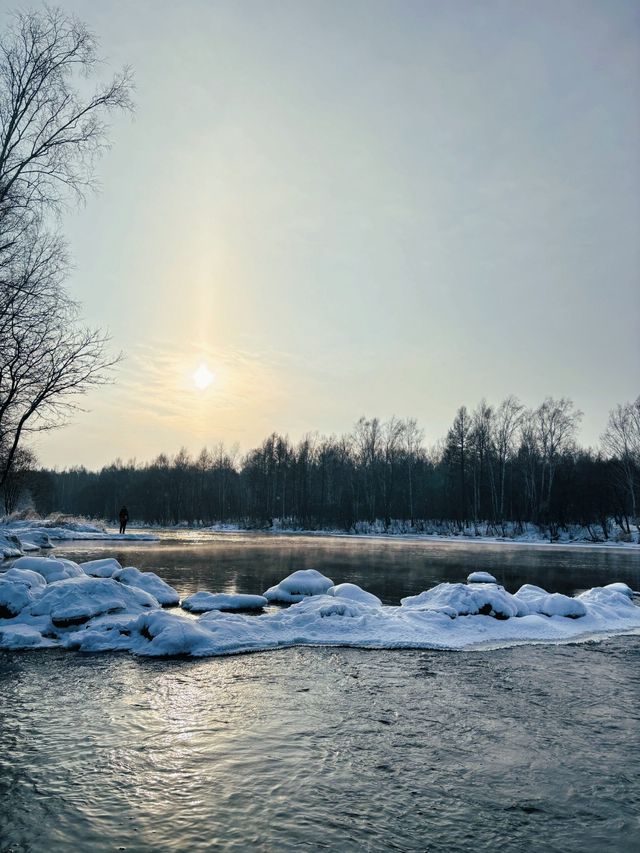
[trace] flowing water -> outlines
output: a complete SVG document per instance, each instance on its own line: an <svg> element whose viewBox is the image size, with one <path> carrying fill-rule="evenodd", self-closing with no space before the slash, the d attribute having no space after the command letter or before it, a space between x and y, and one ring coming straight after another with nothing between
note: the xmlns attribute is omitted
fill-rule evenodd
<svg viewBox="0 0 640 853"><path fill-rule="evenodd" d="M85 655L57 650L0 654L0 851L47 851L372 850L441 851L470 850L637 851L640 834L640 638L634 636L578 645L528 647L465 653L304 648L204 660L142 660L123 654ZM185 595L198 590L259 592L296 568L318 568L339 583L350 579L391 603L441 581L463 580L470 570L489 569L512 591L528 581L565 594L618 579L640 589L640 553L619 550L302 537L176 534L156 544L70 543L55 552L79 560L114 554L124 564L155 570Z"/></svg>

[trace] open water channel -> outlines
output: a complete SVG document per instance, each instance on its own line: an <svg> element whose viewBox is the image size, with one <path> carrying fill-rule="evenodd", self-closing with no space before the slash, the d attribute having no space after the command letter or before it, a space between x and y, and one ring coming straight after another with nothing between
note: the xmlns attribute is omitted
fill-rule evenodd
<svg viewBox="0 0 640 853"><path fill-rule="evenodd" d="M206 851L210 850L637 851L640 834L640 636L624 636L595 643L531 646L480 652L409 651L302 648L202 660L148 660L121 654L86 655L59 650L0 653L0 851ZM106 555L159 574L185 596L198 590L259 593L297 568L316 568L339 582L354 581L390 604L442 581L463 581L471 570L489 570L512 592L525 581L568 594L618 579L640 589L640 551L324 537L173 533L156 543L64 543L54 553L80 561Z"/></svg>

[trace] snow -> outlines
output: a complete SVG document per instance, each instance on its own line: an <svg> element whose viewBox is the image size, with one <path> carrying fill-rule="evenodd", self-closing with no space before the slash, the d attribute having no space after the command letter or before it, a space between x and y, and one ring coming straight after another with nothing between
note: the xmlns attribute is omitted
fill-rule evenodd
<svg viewBox="0 0 640 853"><path fill-rule="evenodd" d="M344 583L330 587L327 591L328 594L340 598L344 598L377 607L382 607L382 602L378 597L356 585L351 583Z"/></svg>
<svg viewBox="0 0 640 853"><path fill-rule="evenodd" d="M117 568L117 561L91 561L86 568L99 573L114 569L112 577L91 576L71 561L29 556L0 576L0 649L12 649L57 647L92 652L120 650L143 656L189 655L196 657L309 645L399 649L484 649L533 643L568 643L627 633L640 634L640 608L633 601L633 592L626 584L613 583L569 597L527 583L513 595L496 583L443 583L401 601L401 606L382 606L378 598L350 582L336 586L316 571L295 572L275 587L278 595L299 596L303 599L289 607L257 615L212 610L197 618L163 610L158 596L177 600L177 592L152 572L141 572L132 567ZM263 597L200 592L185 600L238 606L250 599L265 602ZM72 576L57 577L68 570Z"/></svg>
<svg viewBox="0 0 640 853"><path fill-rule="evenodd" d="M105 527L79 519L56 516L49 519L26 519L4 518L0 523L0 559L21 556L24 552L54 548L53 541L89 540L156 541L160 538L154 534L121 534L107 531Z"/></svg>
<svg viewBox="0 0 640 853"><path fill-rule="evenodd" d="M17 616L25 607L36 599L29 586L18 581L6 580L0 577L0 618L9 618Z"/></svg>
<svg viewBox="0 0 640 853"><path fill-rule="evenodd" d="M40 574L48 583L82 575L83 571L77 564L70 560L38 557L21 557L13 562L12 568L17 569L26 569Z"/></svg>
<svg viewBox="0 0 640 853"><path fill-rule="evenodd" d="M39 573L25 569L13 568L0 576L0 618L9 618L17 615L29 604L34 601L43 590L46 585L44 577Z"/></svg>
<svg viewBox="0 0 640 853"><path fill-rule="evenodd" d="M200 613L215 610L229 611L242 610L260 610L268 604L267 598L259 595L214 593L206 591L200 591L183 600L181 606L189 612Z"/></svg>
<svg viewBox="0 0 640 853"><path fill-rule="evenodd" d="M0 528L0 559L6 559L14 557L20 557L23 553L23 549L20 541L17 536L5 530Z"/></svg>
<svg viewBox="0 0 640 853"><path fill-rule="evenodd" d="M113 579L118 581L122 584L142 589L149 593L157 599L162 606L172 606L180 604L180 598L176 590L159 577L158 575L152 572L141 572L135 567L118 568L112 575Z"/></svg>
<svg viewBox="0 0 640 853"><path fill-rule="evenodd" d="M604 589L618 592L632 599L634 596L634 592L627 584L619 582L615 582L609 584L604 587ZM635 593L636 594L640 594L640 593Z"/></svg>
<svg viewBox="0 0 640 853"><path fill-rule="evenodd" d="M444 614L452 618L463 616L482 614L504 619L528 613L528 608L523 608L518 600L503 588L493 583L474 583L470 585L459 583L442 583L415 596L406 597L401 600L401 607L418 611L430 611Z"/></svg>
<svg viewBox="0 0 640 853"><path fill-rule="evenodd" d="M333 586L333 581L314 569L295 571L277 584L265 591L264 596L271 602L294 603L302 601L306 597L326 593L329 588Z"/></svg>
<svg viewBox="0 0 640 853"><path fill-rule="evenodd" d="M560 616L572 618L578 618L586 615L586 609L583 603L578 599L557 593L550 594L542 588L528 584L522 586L514 597L524 602L530 613L537 613L549 616Z"/></svg>
<svg viewBox="0 0 640 853"><path fill-rule="evenodd" d="M121 564L115 558L103 558L81 563L80 565L83 571L90 576L103 578L110 577L117 571L122 569Z"/></svg>
<svg viewBox="0 0 640 853"><path fill-rule="evenodd" d="M146 592L136 587L128 587L111 579L99 579L86 576L80 576L49 584L34 604L30 606L29 611L32 616L49 616L53 624L64 627L76 623L84 622L98 615L117 611L140 612L144 607L155 608L159 607L159 602Z"/></svg>
<svg viewBox="0 0 640 853"><path fill-rule="evenodd" d="M497 580L494 576L487 572L481 571L475 571L470 574L467 578L467 583L492 583L497 584Z"/></svg>

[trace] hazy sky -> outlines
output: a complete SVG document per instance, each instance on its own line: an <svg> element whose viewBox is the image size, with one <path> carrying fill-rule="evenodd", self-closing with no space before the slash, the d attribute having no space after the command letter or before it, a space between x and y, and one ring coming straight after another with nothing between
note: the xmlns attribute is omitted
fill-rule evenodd
<svg viewBox="0 0 640 853"><path fill-rule="evenodd" d="M184 445L194 450L221 440L248 448L274 429L298 437L308 431L343 432L361 415L418 417L430 443L444 434L458 406L515 393L531 406L547 395L572 397L585 412L582 440L596 442L612 405L640 394L640 6L635 0L468 0L362 0L107 2L62 2L95 29L111 66L129 63L136 69L136 118L118 120L112 130L113 148L99 165L103 192L63 222L76 262L70 289L83 303L87 321L107 326L126 357L114 386L86 398L90 412L38 444L43 464L97 466L119 457L143 460ZM206 391L198 391L191 376L202 362L217 376Z"/></svg>

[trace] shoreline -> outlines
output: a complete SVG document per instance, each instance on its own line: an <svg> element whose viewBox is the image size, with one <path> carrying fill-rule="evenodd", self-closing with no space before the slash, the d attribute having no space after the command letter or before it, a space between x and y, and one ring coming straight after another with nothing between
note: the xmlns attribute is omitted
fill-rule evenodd
<svg viewBox="0 0 640 853"><path fill-rule="evenodd" d="M392 542L421 542L448 543L464 545L474 544L565 549L592 549L630 551L640 551L640 543L632 542L593 542L588 540L546 541L540 539L528 538L511 539L507 537L473 536L419 533L354 533L326 530L260 529L196 527L142 527L133 529L158 532L159 541L163 541L162 532L196 534L209 534L213 536L238 536L247 535L279 537L337 538L347 540L378 540Z"/></svg>

